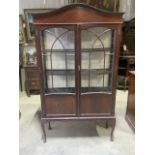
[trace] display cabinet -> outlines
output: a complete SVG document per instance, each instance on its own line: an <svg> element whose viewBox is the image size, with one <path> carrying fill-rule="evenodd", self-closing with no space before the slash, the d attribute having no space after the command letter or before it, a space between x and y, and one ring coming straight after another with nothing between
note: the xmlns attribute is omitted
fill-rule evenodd
<svg viewBox="0 0 155 155"><path fill-rule="evenodd" d="M72 4L53 11L53 12L35 16L34 21L36 44L39 67L41 74L41 123L43 131L43 137L46 142L45 123L56 120L97 120L97 119L109 121L112 125L111 140L113 140L113 133L116 121L115 116L115 108L116 86L119 52L120 39L122 26L122 13L115 13L107 12L82 4Z"/></svg>
<svg viewBox="0 0 155 155"><path fill-rule="evenodd" d="M133 19L127 22L124 22L123 26L122 37L122 46L120 54L119 64L118 77L118 84L117 88L120 89L125 89L123 90L129 89L129 85L128 74L129 71L134 71L135 69L135 19Z"/></svg>

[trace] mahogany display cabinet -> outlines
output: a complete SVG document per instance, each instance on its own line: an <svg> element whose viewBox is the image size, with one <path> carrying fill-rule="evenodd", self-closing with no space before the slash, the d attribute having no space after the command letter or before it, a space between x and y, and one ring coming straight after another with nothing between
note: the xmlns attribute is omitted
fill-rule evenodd
<svg viewBox="0 0 155 155"><path fill-rule="evenodd" d="M38 61L38 67L40 71L41 87L41 124L43 131L43 138L46 142L45 123L57 120L102 120L109 121L112 125L111 136L111 140L113 140L113 133L116 121L115 114L116 83L117 79L118 61L121 37L122 21L122 13L114 13L101 10L82 4L70 4L72 5L65 6L52 12L34 16L35 35Z"/></svg>

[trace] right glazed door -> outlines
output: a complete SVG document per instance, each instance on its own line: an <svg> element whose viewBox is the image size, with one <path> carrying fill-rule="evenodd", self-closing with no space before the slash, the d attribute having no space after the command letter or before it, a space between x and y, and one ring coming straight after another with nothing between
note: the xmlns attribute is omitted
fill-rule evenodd
<svg viewBox="0 0 155 155"><path fill-rule="evenodd" d="M89 27L81 28L81 60L80 64L81 68L80 73L81 78L80 87L80 115L87 115L85 116L92 115L106 115L106 116L111 114L112 104L112 83L113 73L114 51L114 29L107 28L102 26L98 26L100 27Z"/></svg>

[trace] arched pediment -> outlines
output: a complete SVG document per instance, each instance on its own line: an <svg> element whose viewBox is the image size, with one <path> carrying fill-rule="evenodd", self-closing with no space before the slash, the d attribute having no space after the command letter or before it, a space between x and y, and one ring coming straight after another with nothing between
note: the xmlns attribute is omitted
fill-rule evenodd
<svg viewBox="0 0 155 155"><path fill-rule="evenodd" d="M122 13L118 13L110 12L92 7L87 5L81 4L72 4L63 7L51 12L38 15L37 14L34 18L34 23L35 25L46 24L65 24L90 23L100 23L98 22L107 23L122 23Z"/></svg>

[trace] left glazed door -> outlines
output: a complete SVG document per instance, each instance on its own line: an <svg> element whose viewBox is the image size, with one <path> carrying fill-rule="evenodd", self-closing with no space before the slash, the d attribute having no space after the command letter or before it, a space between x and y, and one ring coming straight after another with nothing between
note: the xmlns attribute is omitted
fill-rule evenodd
<svg viewBox="0 0 155 155"><path fill-rule="evenodd" d="M50 27L41 31L41 44L42 64L44 84L44 90L43 94L46 113L49 116L61 115L65 116L76 115L76 98L77 100L76 91L75 69L76 64L75 59L75 33L74 28Z"/></svg>

